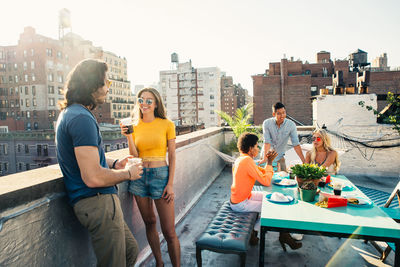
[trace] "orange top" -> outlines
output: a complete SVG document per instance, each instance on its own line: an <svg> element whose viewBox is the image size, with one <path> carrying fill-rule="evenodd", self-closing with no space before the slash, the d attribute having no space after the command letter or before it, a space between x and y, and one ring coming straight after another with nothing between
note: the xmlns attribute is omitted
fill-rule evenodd
<svg viewBox="0 0 400 267"><path fill-rule="evenodd" d="M264 169L256 165L254 161L249 155L245 154L240 154L239 158L237 158L234 164L233 171L233 180L231 188L231 199L232 203L236 204L241 202L246 199L250 198L252 189L256 180L260 182L263 186L270 186L273 174L273 170L272 166L268 165Z"/></svg>

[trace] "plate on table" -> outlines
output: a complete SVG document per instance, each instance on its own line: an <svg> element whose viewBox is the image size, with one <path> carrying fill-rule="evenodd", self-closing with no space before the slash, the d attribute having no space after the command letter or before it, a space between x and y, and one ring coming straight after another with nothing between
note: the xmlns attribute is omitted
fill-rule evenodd
<svg viewBox="0 0 400 267"><path fill-rule="evenodd" d="M294 200L294 198L292 196L280 194L287 198L285 200L275 199L272 195L274 194L269 194L267 195L266 196L267 200L273 203L280 204L293 204ZM272 200L271 198L272 196Z"/></svg>
<svg viewBox="0 0 400 267"><path fill-rule="evenodd" d="M358 197L348 197L347 200L348 202L346 203L350 206L361 207L368 207L372 206L373 202L369 200L364 198Z"/></svg>
<svg viewBox="0 0 400 267"><path fill-rule="evenodd" d="M298 185L297 184L297 182L295 180L291 179L280 179L278 178L273 180L273 184L280 186L286 187L290 187Z"/></svg>
<svg viewBox="0 0 400 267"><path fill-rule="evenodd" d="M342 191L352 191L356 189L352 186L350 185L346 185L342 187ZM328 187L333 190L333 186L332 183L330 183L326 185Z"/></svg>
<svg viewBox="0 0 400 267"><path fill-rule="evenodd" d="M274 175L278 176L280 178L289 178L289 174L287 172L283 171L278 171L280 172L275 172Z"/></svg>

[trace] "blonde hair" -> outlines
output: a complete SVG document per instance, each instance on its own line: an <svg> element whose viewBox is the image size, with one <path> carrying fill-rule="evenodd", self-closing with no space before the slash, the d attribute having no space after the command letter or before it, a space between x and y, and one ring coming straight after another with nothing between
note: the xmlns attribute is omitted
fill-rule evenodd
<svg viewBox="0 0 400 267"><path fill-rule="evenodd" d="M138 97L139 99L144 92L148 92L150 93L154 96L155 100L155 104L156 106L154 112L154 116L163 119L167 119L165 107L163 104L162 99L159 93L156 89L148 87L149 88L144 88L139 91L137 95L137 99ZM138 101L136 101L136 102L132 116L134 120L138 120L143 118L143 115L141 110L140 110Z"/></svg>
<svg viewBox="0 0 400 267"><path fill-rule="evenodd" d="M338 152L331 146L331 140L327 132L323 129L318 129L313 132L313 135L317 133L318 134L319 134L323 143L323 148L328 152L332 151L336 152L335 160L334 162L335 170L336 174L339 170L341 163L338 156ZM311 163L315 163L317 152L315 145L313 144L310 157L311 159Z"/></svg>

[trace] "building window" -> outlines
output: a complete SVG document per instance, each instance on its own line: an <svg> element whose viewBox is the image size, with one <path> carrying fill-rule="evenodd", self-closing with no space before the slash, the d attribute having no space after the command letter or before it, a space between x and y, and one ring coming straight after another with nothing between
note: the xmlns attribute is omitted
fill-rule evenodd
<svg viewBox="0 0 400 267"><path fill-rule="evenodd" d="M34 86L33 85L31 91L32 89L32 95L35 96L36 94L36 87Z"/></svg>
<svg viewBox="0 0 400 267"><path fill-rule="evenodd" d="M8 153L8 145L7 144L4 144L0 145L0 147L1 151L0 151L3 155L7 155Z"/></svg>
<svg viewBox="0 0 400 267"><path fill-rule="evenodd" d="M33 106L37 106L37 103L36 98L33 98L32 100L32 104Z"/></svg>
<svg viewBox="0 0 400 267"><path fill-rule="evenodd" d="M48 93L50 94L54 94L54 86L48 86Z"/></svg>
<svg viewBox="0 0 400 267"><path fill-rule="evenodd" d="M30 169L30 164L28 163L26 163L25 168L26 166L26 170L30 170L31 168Z"/></svg>
<svg viewBox="0 0 400 267"><path fill-rule="evenodd" d="M105 152L110 152L111 150L110 149L110 145L105 145Z"/></svg>
<svg viewBox="0 0 400 267"><path fill-rule="evenodd" d="M23 62L23 69L26 70L27 70L27 62Z"/></svg>
<svg viewBox="0 0 400 267"><path fill-rule="evenodd" d="M49 98L49 106L55 106L55 99L53 98Z"/></svg>
<svg viewBox="0 0 400 267"><path fill-rule="evenodd" d="M63 83L63 76L62 75L58 75L58 81L59 83Z"/></svg>
<svg viewBox="0 0 400 267"><path fill-rule="evenodd" d="M214 114L214 111L212 110L211 109L210 114Z"/></svg>
<svg viewBox="0 0 400 267"><path fill-rule="evenodd" d="M41 156L42 152L42 147L39 143L37 146L37 155L40 156Z"/></svg>
<svg viewBox="0 0 400 267"><path fill-rule="evenodd" d="M18 83L19 81L19 79L18 75L15 75L15 83Z"/></svg>
<svg viewBox="0 0 400 267"><path fill-rule="evenodd" d="M210 95L210 99L214 99L214 95Z"/></svg>
<svg viewBox="0 0 400 267"><path fill-rule="evenodd" d="M35 69L35 62L33 61L31 61L31 68L32 70Z"/></svg>
<svg viewBox="0 0 400 267"><path fill-rule="evenodd" d="M3 164L4 168L4 172L8 172L8 162L6 162Z"/></svg>
<svg viewBox="0 0 400 267"><path fill-rule="evenodd" d="M25 95L29 95L29 91L27 86L25 86Z"/></svg>
<svg viewBox="0 0 400 267"><path fill-rule="evenodd" d="M54 81L54 77L52 73L49 73L48 76L48 81L53 82Z"/></svg>
<svg viewBox="0 0 400 267"><path fill-rule="evenodd" d="M21 171L22 171L22 167L23 165L20 161L18 164L18 170Z"/></svg>
<svg viewBox="0 0 400 267"><path fill-rule="evenodd" d="M35 79L35 75L36 74L32 73L32 81L33 81L37 80Z"/></svg>
<svg viewBox="0 0 400 267"><path fill-rule="evenodd" d="M26 74L25 73L24 78L25 82L28 82L28 75Z"/></svg>
<svg viewBox="0 0 400 267"><path fill-rule="evenodd" d="M46 144L47 145L43 145L43 154L44 156L48 156L48 145Z"/></svg>
<svg viewBox="0 0 400 267"><path fill-rule="evenodd" d="M34 56L34 49L31 49L31 56Z"/></svg>
<svg viewBox="0 0 400 267"><path fill-rule="evenodd" d="M29 147L26 143L24 146L25 152L25 154L29 154Z"/></svg>
<svg viewBox="0 0 400 267"><path fill-rule="evenodd" d="M46 55L52 57L52 49L50 48L46 48Z"/></svg>
<svg viewBox="0 0 400 267"><path fill-rule="evenodd" d="M30 107L30 100L28 99L25 100L26 105L24 106L29 107ZM27 113L28 115L28 110Z"/></svg>
<svg viewBox="0 0 400 267"><path fill-rule="evenodd" d="M61 51L57 51L57 58L61 59L62 57L62 52Z"/></svg>
<svg viewBox="0 0 400 267"><path fill-rule="evenodd" d="M14 63L14 70L17 70L18 68L18 64L16 63Z"/></svg>
<svg viewBox="0 0 400 267"><path fill-rule="evenodd" d="M17 144L17 151L19 154L22 150L22 145L21 144Z"/></svg>
<svg viewBox="0 0 400 267"><path fill-rule="evenodd" d="M61 95L63 94L63 88L62 87L58 87L58 94Z"/></svg>

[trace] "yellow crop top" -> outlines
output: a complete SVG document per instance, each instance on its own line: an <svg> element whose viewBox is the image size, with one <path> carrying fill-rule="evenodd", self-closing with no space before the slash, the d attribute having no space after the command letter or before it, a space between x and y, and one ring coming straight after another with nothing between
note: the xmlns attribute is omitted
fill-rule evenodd
<svg viewBox="0 0 400 267"><path fill-rule="evenodd" d="M134 126L134 130L132 134L134 142L139 153L139 157L143 159L143 161L156 161L165 160L167 149L167 140L176 139L175 127L174 123L168 119L155 118L152 122L146 123L140 120L137 126Z"/></svg>

